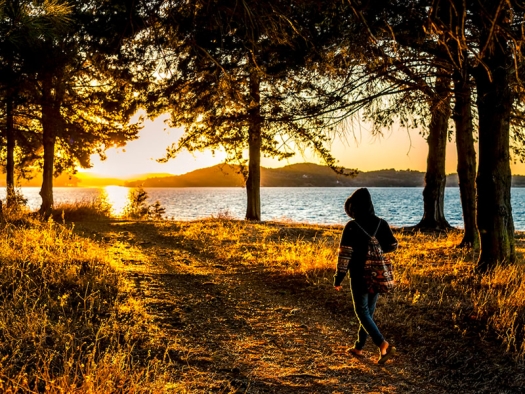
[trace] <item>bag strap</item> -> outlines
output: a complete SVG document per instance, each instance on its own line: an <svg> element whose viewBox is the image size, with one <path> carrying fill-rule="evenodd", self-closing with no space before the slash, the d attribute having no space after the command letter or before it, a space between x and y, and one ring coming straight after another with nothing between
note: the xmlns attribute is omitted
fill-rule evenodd
<svg viewBox="0 0 525 394"><path fill-rule="evenodd" d="M368 234L364 228L360 225L359 224L355 219L354 222L369 238L375 237L381 224L382 219L379 219L379 223L378 223L377 227L374 232L373 235Z"/></svg>

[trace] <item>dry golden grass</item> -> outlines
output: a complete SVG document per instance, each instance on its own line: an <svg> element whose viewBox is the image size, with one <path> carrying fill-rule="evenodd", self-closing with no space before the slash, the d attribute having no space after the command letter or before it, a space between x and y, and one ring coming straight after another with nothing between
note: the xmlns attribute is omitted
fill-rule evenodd
<svg viewBox="0 0 525 394"><path fill-rule="evenodd" d="M70 203L66 202L55 204L52 214L54 221L62 223L66 221L69 222L74 222L84 220L98 220L109 219L111 216L112 207L102 198L94 198L92 199L87 199Z"/></svg>
<svg viewBox="0 0 525 394"><path fill-rule="evenodd" d="M70 228L53 222L41 223L18 212L7 216L0 233L0 391L4 393L17 392L28 392L99 393L125 391L126 386L136 392L149 392L150 388L162 385L163 367L153 359L144 361L143 365L133 357L144 338L129 338L129 333L135 331L147 332L149 323L126 311L127 300L119 297L120 280L107 255L106 251L94 242L74 234Z"/></svg>
<svg viewBox="0 0 525 394"><path fill-rule="evenodd" d="M400 349L400 356L386 367L378 368L376 350L369 343L364 361L352 359L344 352L352 344L357 327L348 293L336 293L331 286L341 227L290 223L255 223L218 218L190 222L101 220L79 221L74 226L34 221L21 214L7 219L0 233L0 389L4 392L67 392L90 393L134 392L169 393L363 393L460 392L465 393L518 392L523 383L525 282L521 265L502 267L485 276L473 275L474 253L454 247L460 242L460 232L435 235L395 231L401 246L394 254L398 287L392 295L381 297L376 317L385 335ZM518 237L518 252L523 252Z"/></svg>
<svg viewBox="0 0 525 394"><path fill-rule="evenodd" d="M398 302L415 304L432 309L448 309L455 318L480 323L486 331L495 333L505 346L506 350L518 360L525 358L525 276L522 253L518 235L518 262L514 265L499 266L490 273L481 276L474 274L474 265L477 257L474 251L455 247L461 242L461 231L438 234L403 232L395 231L401 247L392 256L395 262L398 289L392 297L392 304ZM341 228L299 224L283 226L279 224L246 224L242 222L218 220L211 227L209 220L184 225L181 233L184 238L197 240L202 244L227 244L228 248L217 248L214 252L218 260L244 262L255 261L259 264L279 270L282 274L303 275L307 281L317 284L331 282Z"/></svg>
<svg viewBox="0 0 525 394"><path fill-rule="evenodd" d="M420 234L398 234L400 245L399 251L395 254L399 288L394 297L395 301L422 305L428 308L449 310L460 331L474 326L480 330L479 334L484 335L495 334L510 354L518 361L525 359L525 278L521 247L518 239L518 262L513 265L504 265L496 267L492 272L484 275L474 274L474 265L477 257L473 251L456 248L461 239L461 233L456 230L445 235L435 236Z"/></svg>

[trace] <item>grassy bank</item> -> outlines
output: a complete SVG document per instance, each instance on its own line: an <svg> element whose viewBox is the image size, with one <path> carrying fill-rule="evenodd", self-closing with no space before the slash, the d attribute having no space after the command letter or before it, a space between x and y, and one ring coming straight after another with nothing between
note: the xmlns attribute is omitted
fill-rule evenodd
<svg viewBox="0 0 525 394"><path fill-rule="evenodd" d="M190 222L152 221L78 220L75 224L41 223L21 213L7 218L0 231L0 391L5 392L68 392L89 393L126 392L344 392L351 384L362 385L363 371L351 377L337 365L361 369L337 348L351 346L356 326L347 294L338 294L332 290L332 277L341 228L289 223L253 223L224 219L213 219ZM376 318L386 334L401 350L401 358L389 364L396 369L383 392L411 392L406 386L407 380L420 381L432 392L467 392L465 384L475 392L488 392L494 383L511 391L525 382L521 368L524 359L525 283L521 260L516 266L502 267L483 277L472 274L474 254L454 247L460 242L460 232L439 235L396 233L401 246L394 256L398 286L394 294L381 298ZM484 348L483 359L472 360L479 348ZM369 358L375 360L375 348L368 344ZM371 379L382 379L380 371L372 372ZM522 256L522 238L518 237L518 253ZM297 383L297 379L313 379L315 383ZM457 377L459 382L450 381L451 376Z"/></svg>

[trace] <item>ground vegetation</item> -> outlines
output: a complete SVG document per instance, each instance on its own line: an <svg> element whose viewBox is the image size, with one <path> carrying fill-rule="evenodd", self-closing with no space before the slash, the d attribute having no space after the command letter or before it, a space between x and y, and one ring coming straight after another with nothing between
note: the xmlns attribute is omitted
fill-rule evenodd
<svg viewBox="0 0 525 394"><path fill-rule="evenodd" d="M357 326L348 292L334 292L332 278L341 227L279 222L258 223L234 220L223 215L192 222L111 219L102 211L99 216L77 216L74 224L68 220L76 209L71 205L58 221L43 223L23 214L5 212L0 237L3 264L0 287L1 353L0 375L2 391L94 393L140 392L307 393L361 392L408 393L510 393L519 392L524 385L523 290L523 273L518 266L499 266L489 274L473 274L477 256L472 251L455 247L462 235L458 230L443 234L408 233L393 229L401 247L394 253L397 287L393 294L380 299L377 321L398 349L398 356L384 366L377 366L378 351L371 344L365 348L365 358L355 358L348 354ZM522 265L522 236L517 234L517 260Z"/></svg>

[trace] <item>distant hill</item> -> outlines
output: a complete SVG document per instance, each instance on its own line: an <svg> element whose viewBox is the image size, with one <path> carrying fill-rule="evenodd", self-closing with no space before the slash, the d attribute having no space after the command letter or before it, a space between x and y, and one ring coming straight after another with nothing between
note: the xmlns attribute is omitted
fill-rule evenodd
<svg viewBox="0 0 525 394"><path fill-rule="evenodd" d="M95 174L88 172L79 172L73 175L66 173L54 178L53 183L55 187L101 187L113 185L119 186L123 186L126 181L134 181L151 177L167 177L172 175L167 173L149 174L142 174L130 176L126 178L106 177L100 174ZM40 173L36 173L34 177L29 180L21 179L16 182L17 187L41 187L42 183L42 177ZM6 183L5 174L0 177L0 187L5 187Z"/></svg>
<svg viewBox="0 0 525 394"><path fill-rule="evenodd" d="M374 187L420 187L424 185L424 173L417 171L399 171L392 169L359 173L356 177L348 177L336 174L328 167L310 163L294 164L279 168L261 168L261 186L266 187L359 187L363 186ZM142 180L125 182L125 186L136 187L241 187L245 184L237 166L221 164L206 168L196 170L182 175L162 177L149 177Z"/></svg>
<svg viewBox="0 0 525 394"><path fill-rule="evenodd" d="M80 172L75 175L78 179L78 186L82 187L85 186L93 186L100 187L113 185L120 186L124 185L125 182L131 182L143 179L157 177L165 177L172 176L172 174L166 173L158 173L140 174L122 178L118 178L114 177L110 178L104 176L104 175L87 172Z"/></svg>
<svg viewBox="0 0 525 394"><path fill-rule="evenodd" d="M336 174L328 167L310 163L299 163L277 168L269 168L261 167L261 186L266 187L423 187L425 173L420 171L387 169L375 171L361 172L356 177L347 177ZM126 179L116 178L107 178L102 175L87 173L78 173L74 175L63 174L54 180L54 186L75 186L79 187L92 186L99 187L113 185L136 187L244 187L244 180L237 166L220 164L211 167L199 169L182 175L173 175L164 173L135 175ZM36 186L40 187L42 183L41 176L37 176L29 181L16 182L20 186ZM517 175L512 178L512 187L525 187L525 176ZM457 174L447 175L446 187L458 187L458 182ZM5 186L5 176L0 178L0 187Z"/></svg>
<svg viewBox="0 0 525 394"><path fill-rule="evenodd" d="M525 187L525 176L521 175L516 175L512 177L512 186L515 187Z"/></svg>

